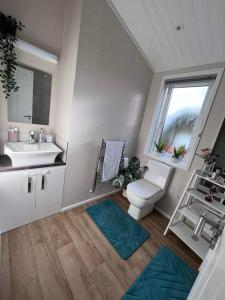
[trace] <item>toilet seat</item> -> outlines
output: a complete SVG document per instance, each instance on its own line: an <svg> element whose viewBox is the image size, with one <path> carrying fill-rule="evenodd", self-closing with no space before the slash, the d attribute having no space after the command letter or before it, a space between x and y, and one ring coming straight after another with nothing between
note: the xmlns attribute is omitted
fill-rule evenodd
<svg viewBox="0 0 225 300"><path fill-rule="evenodd" d="M127 190L131 192L141 199L143 199L147 200L147 199L157 195L157 194L161 192L160 188L143 179L141 179L131 183L127 186Z"/></svg>

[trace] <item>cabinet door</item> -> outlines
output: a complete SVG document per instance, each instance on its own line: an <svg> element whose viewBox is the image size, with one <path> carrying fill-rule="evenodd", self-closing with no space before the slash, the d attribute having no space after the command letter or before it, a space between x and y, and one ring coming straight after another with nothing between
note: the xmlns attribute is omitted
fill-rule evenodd
<svg viewBox="0 0 225 300"><path fill-rule="evenodd" d="M9 172L1 172L0 175L0 232L2 233L9 230L23 225L30 222L32 213L35 208L35 184L36 178L30 175L28 171L13 171Z"/></svg>
<svg viewBox="0 0 225 300"><path fill-rule="evenodd" d="M37 210L43 208L55 205L57 204L61 206L63 194L64 176L65 170L65 166L58 166L60 167L55 167L39 169L40 173L40 174L37 175L36 180L36 208Z"/></svg>

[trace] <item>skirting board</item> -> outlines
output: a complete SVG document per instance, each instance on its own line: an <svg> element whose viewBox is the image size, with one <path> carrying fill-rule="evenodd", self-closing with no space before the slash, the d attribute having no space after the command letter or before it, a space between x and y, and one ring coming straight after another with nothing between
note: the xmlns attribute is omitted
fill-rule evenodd
<svg viewBox="0 0 225 300"><path fill-rule="evenodd" d="M74 208L79 207L93 201L104 198L105 197L115 194L122 190L122 188L121 188L114 191L100 195L84 201L77 203L74 204L66 207L61 208L60 212L64 212L70 210ZM170 220L171 217L165 212L156 206L153 208L155 209L159 212L169 220Z"/></svg>
<svg viewBox="0 0 225 300"><path fill-rule="evenodd" d="M93 201L98 200L103 198L117 193L123 189L121 188L119 189L117 189L114 191L100 195L84 201L77 203L74 204L66 207L61 208L60 212L64 212L70 210L74 208L79 207Z"/></svg>
<svg viewBox="0 0 225 300"><path fill-rule="evenodd" d="M156 210L164 216L169 220L170 220L171 216L165 212L161 209L156 206L154 206L155 211Z"/></svg>

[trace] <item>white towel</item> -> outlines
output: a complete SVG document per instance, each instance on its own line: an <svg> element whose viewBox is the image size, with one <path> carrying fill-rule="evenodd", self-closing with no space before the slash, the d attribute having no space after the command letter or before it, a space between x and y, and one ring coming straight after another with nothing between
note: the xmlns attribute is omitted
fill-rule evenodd
<svg viewBox="0 0 225 300"><path fill-rule="evenodd" d="M102 176L102 182L105 182L115 177L118 173L123 148L124 142L120 141L106 141L106 145L104 158Z"/></svg>

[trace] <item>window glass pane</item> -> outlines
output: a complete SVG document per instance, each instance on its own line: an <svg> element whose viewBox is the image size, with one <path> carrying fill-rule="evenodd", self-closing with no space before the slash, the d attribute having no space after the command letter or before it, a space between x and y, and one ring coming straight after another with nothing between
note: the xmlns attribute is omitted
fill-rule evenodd
<svg viewBox="0 0 225 300"><path fill-rule="evenodd" d="M172 153L174 146L177 147L184 144L187 152L192 135L194 131L194 127L201 110L203 104L208 90L208 86L190 86L188 87L176 87L172 88L170 100L166 117L165 121L161 135L161 139L167 146L164 150Z"/></svg>

